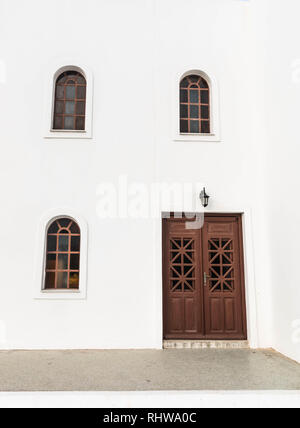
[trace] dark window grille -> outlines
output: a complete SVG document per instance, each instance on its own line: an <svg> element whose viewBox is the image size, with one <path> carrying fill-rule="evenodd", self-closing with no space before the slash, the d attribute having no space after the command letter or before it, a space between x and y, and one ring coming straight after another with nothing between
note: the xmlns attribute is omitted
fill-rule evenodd
<svg viewBox="0 0 300 428"><path fill-rule="evenodd" d="M48 290L55 289L79 289L79 277L80 255L80 229L76 222L69 218L61 218L52 222L49 227L47 233L46 265L45 272L45 283L44 288Z"/></svg>
<svg viewBox="0 0 300 428"><path fill-rule="evenodd" d="M211 132L210 117L210 92L208 83L204 78L198 75L189 75L182 79L180 85L180 132L183 134L206 134Z"/></svg>
<svg viewBox="0 0 300 428"><path fill-rule="evenodd" d="M53 130L85 130L86 95L86 80L81 73L74 71L66 71L57 78L55 86L55 99L53 123Z"/></svg>

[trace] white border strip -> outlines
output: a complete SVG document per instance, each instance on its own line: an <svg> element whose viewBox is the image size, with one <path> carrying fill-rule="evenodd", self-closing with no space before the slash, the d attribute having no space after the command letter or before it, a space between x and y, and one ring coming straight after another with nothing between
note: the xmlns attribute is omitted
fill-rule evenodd
<svg viewBox="0 0 300 428"><path fill-rule="evenodd" d="M186 392L170 391L156 392L60 392L0 393L0 408L62 408L66 407L75 408L176 408L255 408L300 408L300 391L194 391Z"/></svg>

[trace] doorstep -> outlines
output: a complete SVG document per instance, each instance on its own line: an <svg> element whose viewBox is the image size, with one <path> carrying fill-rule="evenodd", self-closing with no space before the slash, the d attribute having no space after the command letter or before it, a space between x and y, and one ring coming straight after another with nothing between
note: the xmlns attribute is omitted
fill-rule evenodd
<svg viewBox="0 0 300 428"><path fill-rule="evenodd" d="M249 349L250 347L248 341L240 340L163 340L163 348L166 349L206 349L210 348L215 349Z"/></svg>

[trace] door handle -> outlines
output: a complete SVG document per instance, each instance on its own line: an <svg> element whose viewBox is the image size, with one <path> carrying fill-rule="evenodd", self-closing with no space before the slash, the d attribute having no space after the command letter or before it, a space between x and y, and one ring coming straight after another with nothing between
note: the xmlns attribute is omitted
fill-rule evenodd
<svg viewBox="0 0 300 428"><path fill-rule="evenodd" d="M204 286L207 286L207 279L210 278L210 274L209 276L205 271L204 273Z"/></svg>

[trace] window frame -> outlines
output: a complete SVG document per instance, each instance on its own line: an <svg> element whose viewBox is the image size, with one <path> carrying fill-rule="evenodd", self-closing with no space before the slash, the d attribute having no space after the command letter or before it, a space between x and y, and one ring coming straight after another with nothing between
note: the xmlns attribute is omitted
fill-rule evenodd
<svg viewBox="0 0 300 428"><path fill-rule="evenodd" d="M45 272L44 273L43 290L57 290L55 291L64 290L79 290L80 260L80 248L81 232L77 223L73 218L67 217L58 217L51 222L48 226L46 236ZM67 287L58 287L58 278L60 274L67 274ZM54 287L47 287L47 274L54 275ZM71 287L71 274L78 274L78 283L75 287ZM59 268L59 261L59 260L67 258L67 265L63 268ZM72 248L72 244L76 238L79 239L78 249L76 251ZM59 247L61 241L67 239L67 249L63 249ZM71 258L78 258L75 263L76 267L71 268ZM67 220L69 226L65 227L62 227L62 220ZM49 267L48 263L52 257L53 266ZM52 248L49 248L50 241L56 245ZM74 224L76 232L72 231L71 228ZM55 232L50 229L54 228Z"/></svg>
<svg viewBox="0 0 300 428"><path fill-rule="evenodd" d="M181 80L180 85L180 132L182 136L186 134L193 135L210 134L211 123L210 112L210 89L206 79L198 75L189 75ZM191 128L196 126L199 131L192 131ZM185 127L185 132L181 129ZM207 130L203 131L206 126Z"/></svg>
<svg viewBox="0 0 300 428"><path fill-rule="evenodd" d="M45 80L45 95L44 139L92 139L92 123L93 101L93 76L88 67L80 65L77 62L77 65L66 65L62 66L57 64L50 67ZM55 101L55 95L57 78L65 71L73 71L81 73L86 81L86 98L85 121L85 130L77 130L55 129L53 127L54 123ZM76 62L69 62L69 64L76 64Z"/></svg>
<svg viewBox="0 0 300 428"><path fill-rule="evenodd" d="M52 129L55 131L65 130L76 131L78 130L85 131L86 107L86 80L83 74L76 71L69 71L64 72L57 77L55 84L54 104ZM66 124L66 120L72 118L72 128L65 128ZM67 111L67 105L71 103L74 107L74 111L70 112ZM74 94L68 96L67 91L74 87ZM56 123L60 119L62 123L57 126ZM82 110L83 111L77 112L80 105ZM84 92L80 95L79 94L80 90ZM80 118L83 123L79 124ZM70 72L72 75L67 76ZM78 82L81 78L82 82ZM71 80L72 84L69 84ZM58 94L60 92L64 92L63 93ZM60 109L57 107L60 106Z"/></svg>
<svg viewBox="0 0 300 428"><path fill-rule="evenodd" d="M34 285L35 283L34 298L40 300L81 300L86 299L87 289L87 256L88 234L87 223L81 215L72 211L64 209L53 210L45 214L40 220L38 229L36 251L36 263ZM80 229L80 251L79 274L79 289L45 289L46 261L48 228L53 222L60 218L69 218L77 223Z"/></svg>
<svg viewBox="0 0 300 428"><path fill-rule="evenodd" d="M187 71L183 72L177 74L174 80L174 90L173 127L173 141L209 142L221 142L220 129L219 106L219 94L218 85L216 80L211 73L207 73L199 69L191 68ZM200 134L184 133L180 133L180 86L183 79L190 75L196 75L205 79L209 88L209 98L210 110L209 114L210 120L210 133L198 133Z"/></svg>

